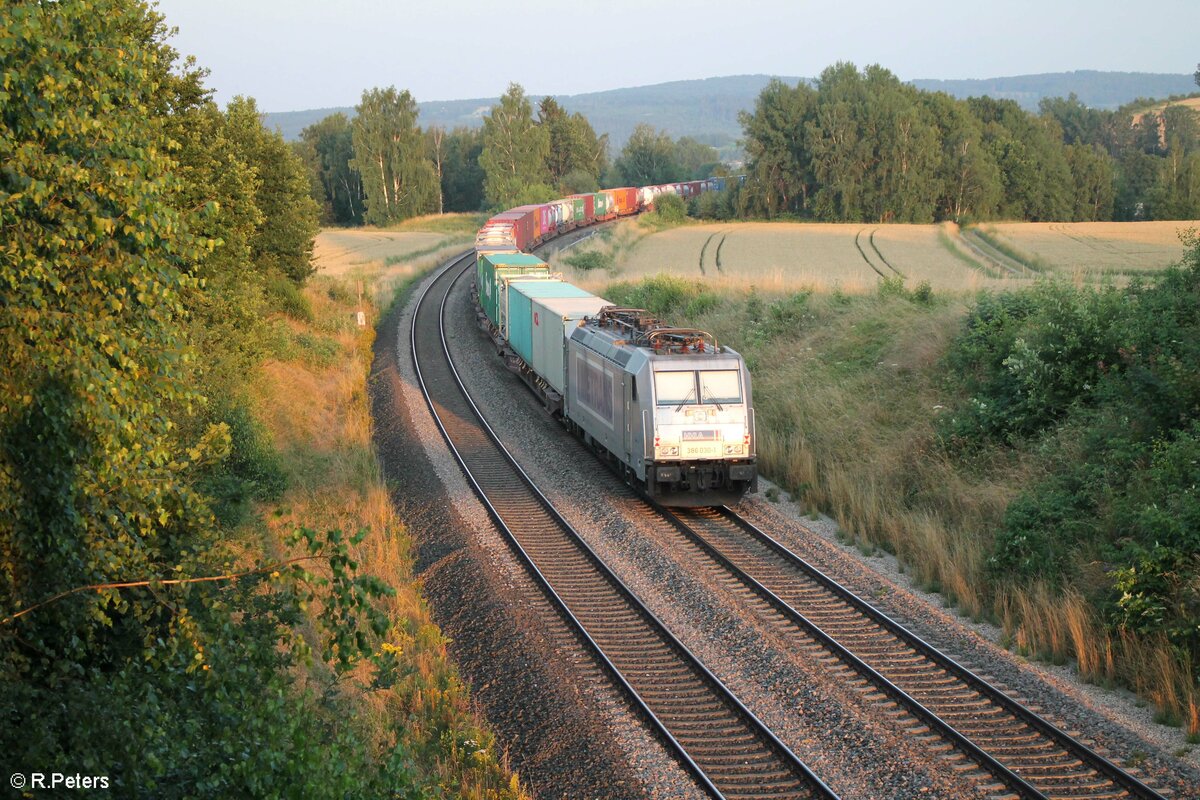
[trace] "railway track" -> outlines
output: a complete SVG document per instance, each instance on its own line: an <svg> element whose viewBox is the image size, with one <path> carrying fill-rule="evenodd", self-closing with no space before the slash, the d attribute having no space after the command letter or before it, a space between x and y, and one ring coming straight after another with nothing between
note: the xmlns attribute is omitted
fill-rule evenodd
<svg viewBox="0 0 1200 800"><path fill-rule="evenodd" d="M707 558L727 583L736 582L735 589L792 625L790 640L802 657L818 659L886 708L902 710L901 726L956 763L954 768L978 773L976 779L994 797L1097 799L1119 798L1162 799L1162 795L959 664L800 558L767 534L729 509L655 509L685 538L680 544Z"/></svg>
<svg viewBox="0 0 1200 800"><path fill-rule="evenodd" d="M581 638L625 690L681 761L712 796L727 798L832 798L837 797L665 628L604 565L513 461L469 398L450 359L444 332L444 307L451 288L474 264L472 253L450 264L419 296L411 327L412 356L422 391L438 425L480 499L530 571Z"/></svg>

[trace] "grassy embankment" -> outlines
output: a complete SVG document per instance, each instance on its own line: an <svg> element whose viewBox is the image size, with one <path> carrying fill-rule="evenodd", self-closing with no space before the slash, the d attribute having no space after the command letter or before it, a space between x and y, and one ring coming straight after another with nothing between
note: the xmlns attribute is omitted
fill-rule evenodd
<svg viewBox="0 0 1200 800"><path fill-rule="evenodd" d="M520 798L524 796L491 735L471 712L468 693L447 656L446 643L432 619L412 572L411 538L392 507L373 446L367 380L371 363L374 326L390 301L402 302L416 280L450 253L462 248L466 230L473 232L476 220L471 216L409 222L400 231L422 230L445 234L446 241L395 256L364 260L350 253L310 280L290 315L272 320L274 357L264 364L256 386L255 411L274 441L289 487L279 501L263 508L248 530L277 553L285 536L300 524L316 530L368 531L362 542L350 549L362 572L378 577L396 590L394 595L377 601L391 624L380 649L390 656L386 672L372 676L366 666L335 686L318 666L308 680L335 693L367 746L385 754L400 746L411 759L412 796L450 795L468 798ZM360 308L367 313L368 326L359 330L354 315ZM364 297L361 306L356 297L357 281L363 281ZM309 610L314 619L323 612L318 604Z"/></svg>
<svg viewBox="0 0 1200 800"><path fill-rule="evenodd" d="M946 603L975 618L1001 623L1010 646L1025 655L1061 663L1073 660L1087 680L1129 685L1156 704L1161 721L1184 725L1194 742L1200 734L1200 694L1190 664L1161 632L1139 634L1113 622L1107 607L1114 586L1095 548L1081 547L1064 558L1057 573L1017 581L994 564L1010 503L1032 488L1044 485L1070 456L1080 426L1051 428L1041 433L962 449L947 445L948 415L969 405L971 395L949 362L974 303L971 295L907 289L899 278L878 282L876 291L849 295L834 283L807 290L769 293L714 287L709 282L660 276L639 282L609 283L601 292L616 303L650 308L674 323L700 326L745 354L754 375L761 464L765 474L815 508L830 513L865 552L878 547L895 554L921 586L943 593Z"/></svg>

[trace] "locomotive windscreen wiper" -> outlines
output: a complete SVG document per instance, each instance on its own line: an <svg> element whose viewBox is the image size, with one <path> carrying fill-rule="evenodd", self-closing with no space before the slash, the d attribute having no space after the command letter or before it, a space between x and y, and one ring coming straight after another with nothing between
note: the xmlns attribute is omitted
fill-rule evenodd
<svg viewBox="0 0 1200 800"><path fill-rule="evenodd" d="M710 391L707 385L702 383L702 400L707 403L710 399L716 405L719 411L723 411L723 406L718 400L713 399Z"/></svg>
<svg viewBox="0 0 1200 800"><path fill-rule="evenodd" d="M684 406L688 404L693 397L696 392L694 383L693 386L684 397L680 404L676 407L676 411L680 411Z"/></svg>

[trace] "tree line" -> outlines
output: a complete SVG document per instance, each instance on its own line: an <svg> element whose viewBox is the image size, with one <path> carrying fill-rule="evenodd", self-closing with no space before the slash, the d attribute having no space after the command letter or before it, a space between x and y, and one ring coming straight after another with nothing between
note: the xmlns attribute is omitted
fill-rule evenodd
<svg viewBox="0 0 1200 800"><path fill-rule="evenodd" d="M583 114L567 112L553 97L545 97L535 106L520 85L512 83L478 128L459 127L448 131L438 126L419 127L417 102L408 91L375 88L364 91L352 121L339 112L304 129L295 150L309 170L312 197L321 205L323 222L346 225L388 225L420 214L501 209L619 185L643 185L703 177L721 169L716 150L687 136L673 141L667 133L639 124L616 160L610 162L608 135L597 133Z"/></svg>
<svg viewBox="0 0 1200 800"><path fill-rule="evenodd" d="M1194 112L1184 106L1168 105L1161 113L1139 112L1145 101L1112 112L1087 108L1075 96L1043 100L1039 114L1029 114L1012 101L980 97L960 101L942 93L917 90L878 65L859 71L853 64L841 63L827 68L812 85L771 82L760 95L753 111L742 114L749 179L739 203L743 214L837 221L903 222L964 221L994 218L1044 221L1175 219L1200 217L1200 125Z"/></svg>
<svg viewBox="0 0 1200 800"><path fill-rule="evenodd" d="M410 753L382 751L356 737L357 723L305 685L312 659L339 676L364 658L382 623L367 604L387 588L356 575L341 534L299 534L294 559L269 557L250 504L278 500L287 481L274 450L251 413L256 369L270 354L280 311L301 306L318 219L305 165L279 135L265 129L253 99L235 98L223 111L213 102L203 70L171 49L163 17L138 0L12 1L0 18L0 264L0 498L0 748L13 770L57 769L107 777L114 795L172 797L302 794L315 797L392 796L409 785ZM325 613L313 620L303 609L319 596ZM328 574L322 578L305 566L324 562Z"/></svg>

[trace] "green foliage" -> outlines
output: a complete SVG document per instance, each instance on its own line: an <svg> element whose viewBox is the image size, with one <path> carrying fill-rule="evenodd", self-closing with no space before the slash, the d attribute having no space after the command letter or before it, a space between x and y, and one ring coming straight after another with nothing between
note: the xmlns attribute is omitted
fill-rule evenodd
<svg viewBox="0 0 1200 800"><path fill-rule="evenodd" d="M614 164L614 169L624 185L635 186L656 185L683 180L689 177L688 171L680 161L680 148L670 137L666 131L658 131L648 124L638 124ZM705 151L705 159L711 154Z"/></svg>
<svg viewBox="0 0 1200 800"><path fill-rule="evenodd" d="M535 124L530 102L521 86L515 83L510 85L500 101L484 119L482 150L478 160L485 174L484 191L487 204L498 209L553 199L557 194L550 186L551 176L546 164L551 152L550 133L547 127Z"/></svg>
<svg viewBox="0 0 1200 800"><path fill-rule="evenodd" d="M1089 587L1097 599L1106 601L1111 622L1143 634L1163 634L1195 663L1200 655L1200 634L1195 625L1198 606L1200 503L1196 495L1200 439L1200 245L1193 236L1184 265L1167 272L1154 283L1100 291L1043 284L1029 290L981 298L951 352L949 365L971 397L967 405L956 410L947 426L951 441L973 447L997 438L1046 452L1046 476L1010 504L990 562L998 577L1014 580L1042 579L1052 583L1081 582L1081 564L1094 560L1109 565L1109 584Z"/></svg>
<svg viewBox="0 0 1200 800"><path fill-rule="evenodd" d="M253 99L238 96L226 108L226 127L236 149L253 168L257 182L254 200L263 220L249 240L251 259L260 270L280 272L296 283L302 283L312 272L311 256L319 209L311 197L308 173L300 160L277 132L267 131L262 125L261 116Z"/></svg>
<svg viewBox="0 0 1200 800"><path fill-rule="evenodd" d="M565 194L594 191L598 188L598 180L608 167L608 134L597 136L589 121L582 113L568 114L552 97L546 96L539 105L538 126L547 129L549 140L549 152L546 161L551 183Z"/></svg>
<svg viewBox="0 0 1200 800"><path fill-rule="evenodd" d="M248 503L279 498L285 478L268 440L236 397L266 353L261 339L268 302L296 303L316 218L307 178L291 150L263 130L252 101L236 99L224 115L211 102L192 63L177 65L161 17L136 0L87 0L59 3L13 0L0 18L0 285L0 340L6 364L0 375L0 750L14 764L59 764L110 777L114 795L163 797L352 796L426 796L436 790L415 777L409 753L364 742L328 684L304 690L296 680L312 658L299 627L312 624L321 657L338 676L371 657L385 622L373 608L387 587L360 575L349 554L355 538L300 532L304 562L273 564L253 556L257 542L232 542L225 527L245 521ZM231 404L208 409L204 393ZM323 613L309 617L303 608L319 602ZM314 352L333 340L314 335Z"/></svg>
<svg viewBox="0 0 1200 800"><path fill-rule="evenodd" d="M484 205L484 187L485 174L479 160L483 146L482 130L456 127L447 134L442 169L442 189L444 201L444 210L448 212L478 212Z"/></svg>
<svg viewBox="0 0 1200 800"><path fill-rule="evenodd" d="M311 304L301 289L293 282L277 274L266 276L265 289L272 307L295 319L308 322L313 321L313 313Z"/></svg>
<svg viewBox="0 0 1200 800"><path fill-rule="evenodd" d="M351 165L354 160L353 129L349 120L343 113L335 113L303 129L300 135L306 162L320 189L323 221L343 225L360 225L363 221L365 198L361 174Z"/></svg>
<svg viewBox="0 0 1200 800"><path fill-rule="evenodd" d="M949 356L953 373L960 375L971 398L969 404L946 419L949 435L973 442L986 437L1009 440L1034 434L1060 421L1073 406L1091 404L1102 376L1119 363L1121 343L1114 327L1125 301L1116 289L1078 289L1053 282L1042 282L1025 291L982 296L967 317L965 329Z"/></svg>
<svg viewBox="0 0 1200 800"><path fill-rule="evenodd" d="M730 220L737 217L740 210L741 188L735 181L722 191L707 191L689 201L688 212L690 216L703 219Z"/></svg>
<svg viewBox="0 0 1200 800"><path fill-rule="evenodd" d="M642 224L661 230L683 224L687 219L687 203L677 195L669 193L665 193L655 198L653 211L643 215L641 219Z"/></svg>
<svg viewBox="0 0 1200 800"><path fill-rule="evenodd" d="M415 100L407 90L397 92L395 88L364 90L352 124L352 143L354 158L350 166L361 175L366 201L365 221L371 224L384 226L437 210L439 191L438 178L428 158L425 140L417 124L418 109Z"/></svg>
<svg viewBox="0 0 1200 800"><path fill-rule="evenodd" d="M775 79L760 93L753 113L741 113L749 171L745 210L770 217L786 214L831 221L914 222L1000 218L1036 220L1187 219L1200 215L1200 123L1195 112L1178 104L1146 113L1145 107L1131 107L1115 112L1089 109L1074 96L1044 100L1036 117L1010 101L978 96L962 102L945 94L919 91L876 65L859 72L852 64L840 63L826 69L812 86L802 82L793 87Z"/></svg>
<svg viewBox="0 0 1200 800"><path fill-rule="evenodd" d="M287 480L278 457L265 431L255 420L246 405L232 405L214 418L218 428L229 439L224 458L204 466L198 475L197 488L207 496L218 523L226 528L232 529L246 520L251 501L268 502L278 500L287 488Z"/></svg>
<svg viewBox="0 0 1200 800"><path fill-rule="evenodd" d="M574 268L586 271L596 270L597 269L611 271L614 267L614 259L612 254L599 251L589 251L568 256L563 259L564 263Z"/></svg>
<svg viewBox="0 0 1200 800"><path fill-rule="evenodd" d="M656 316L667 319L674 315L683 315L690 318L711 310L720 304L720 298L698 282L692 282L670 275L660 275L635 283L623 282L609 285L605 290L604 296L620 306L646 309Z"/></svg>

